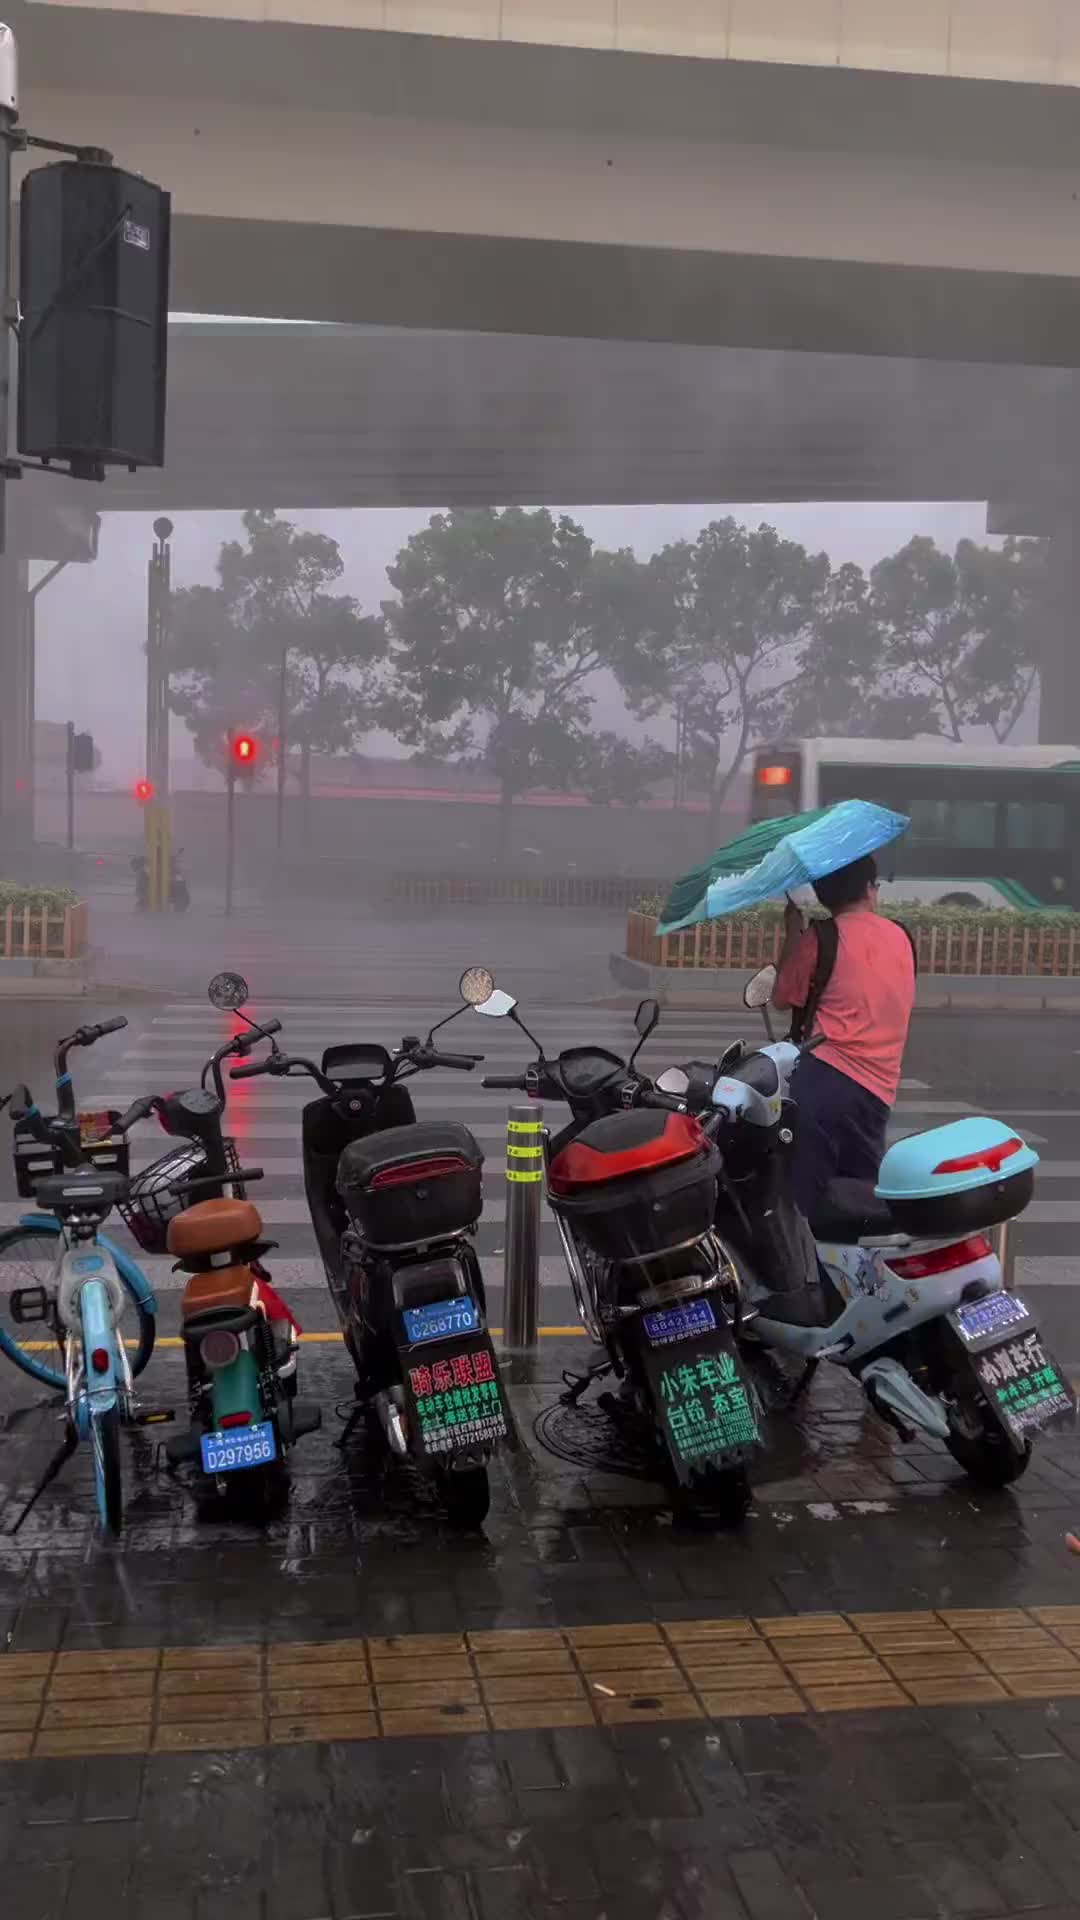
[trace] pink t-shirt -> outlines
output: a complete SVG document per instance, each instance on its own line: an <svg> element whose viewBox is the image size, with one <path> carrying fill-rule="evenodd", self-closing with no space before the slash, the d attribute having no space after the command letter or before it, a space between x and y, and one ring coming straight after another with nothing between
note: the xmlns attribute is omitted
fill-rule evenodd
<svg viewBox="0 0 1080 1920"><path fill-rule="evenodd" d="M915 991L915 972L910 942L905 930L867 908L852 908L836 917L839 940L834 969L816 1012L815 1029L825 1036L815 1055L848 1076L890 1107L895 1101ZM807 1003L817 956L817 940L812 928L807 930L777 979L777 993L785 1003L799 1008Z"/></svg>

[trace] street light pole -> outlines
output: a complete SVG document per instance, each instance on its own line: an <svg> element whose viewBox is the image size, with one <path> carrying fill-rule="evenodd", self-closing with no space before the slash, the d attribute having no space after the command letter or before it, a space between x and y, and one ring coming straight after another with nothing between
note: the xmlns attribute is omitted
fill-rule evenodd
<svg viewBox="0 0 1080 1920"><path fill-rule="evenodd" d="M287 754L286 730L287 722L287 678L288 644L282 648L279 676L277 725L276 808L276 851L279 862L284 849L285 798L286 794Z"/></svg>
<svg viewBox="0 0 1080 1920"><path fill-rule="evenodd" d="M148 563L147 618L147 689L145 773L154 794L144 811L150 909L165 912L171 903L172 856L169 799L169 675L168 652L171 604L171 551L169 543L175 527L164 515L154 521L155 542Z"/></svg>
<svg viewBox="0 0 1080 1920"><path fill-rule="evenodd" d="M225 917L231 917L233 908L234 873L235 813L235 731L230 727L227 737L226 746L226 797L227 801L226 838Z"/></svg>

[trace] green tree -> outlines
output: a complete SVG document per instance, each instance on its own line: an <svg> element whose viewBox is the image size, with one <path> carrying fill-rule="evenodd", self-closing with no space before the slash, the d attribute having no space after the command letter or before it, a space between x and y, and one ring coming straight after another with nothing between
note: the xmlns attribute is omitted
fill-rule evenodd
<svg viewBox="0 0 1080 1920"><path fill-rule="evenodd" d="M963 539L951 557L926 536L916 536L898 553L877 563L871 573L871 598L881 641L879 687L925 701L933 717L933 728L954 741L962 740L966 728L988 726L1001 743L1008 738L1032 695L1038 675L1045 606L1047 544L1038 540L1008 539L999 550Z"/></svg>
<svg viewBox="0 0 1080 1920"><path fill-rule="evenodd" d="M217 562L218 586L197 586L175 593L171 634L172 705L186 719L202 759L223 766L228 730L241 726L278 742L279 778L283 778L288 745L298 744L306 830L312 753L345 751L378 723L379 663L384 647L381 619L362 615L353 597L329 591L344 571L338 543L324 534L300 529L268 510L251 510L242 517L246 540L224 542Z"/></svg>
<svg viewBox="0 0 1080 1920"><path fill-rule="evenodd" d="M644 627L620 653L617 667L632 708L643 716L666 711L679 712L694 769L710 794L714 827L725 796L753 744L778 730L813 631L813 624L829 572L827 555L812 555L765 524L752 531L728 517L703 527L696 539L667 546L649 562Z"/></svg>
<svg viewBox="0 0 1080 1920"><path fill-rule="evenodd" d="M598 554L583 529L567 516L515 508L453 511L433 516L426 527L411 537L387 572L397 598L383 602L391 673L384 721L402 741L432 760L478 754L493 768L500 787L502 851L507 851L513 800L529 787L580 785L605 797L636 797L646 768L655 768L657 749L649 743L639 749L592 733L591 720L598 675L620 663L643 611L642 570L631 553Z"/></svg>
<svg viewBox="0 0 1080 1920"><path fill-rule="evenodd" d="M901 677L889 672L883 662L884 636L866 575L850 561L831 572L815 614L811 638L802 656L800 673L791 687L780 730L794 738L817 735L880 738L906 738L939 731L935 702L930 692L906 689Z"/></svg>

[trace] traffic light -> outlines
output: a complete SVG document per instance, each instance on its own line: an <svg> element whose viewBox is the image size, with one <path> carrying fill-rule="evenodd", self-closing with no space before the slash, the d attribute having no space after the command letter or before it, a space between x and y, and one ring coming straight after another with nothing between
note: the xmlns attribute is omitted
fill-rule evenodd
<svg viewBox="0 0 1080 1920"><path fill-rule="evenodd" d="M254 774L258 757L258 744L254 737L245 733L239 733L232 736L231 743L231 753L234 770L241 774Z"/></svg>
<svg viewBox="0 0 1080 1920"><path fill-rule="evenodd" d="M70 768L73 773L88 773L94 771L95 761L95 747L93 737L89 732L75 732L70 735Z"/></svg>
<svg viewBox="0 0 1080 1920"><path fill-rule="evenodd" d="M134 793L136 800L142 805L149 803L154 797L154 784L146 778L140 778L135 782Z"/></svg>

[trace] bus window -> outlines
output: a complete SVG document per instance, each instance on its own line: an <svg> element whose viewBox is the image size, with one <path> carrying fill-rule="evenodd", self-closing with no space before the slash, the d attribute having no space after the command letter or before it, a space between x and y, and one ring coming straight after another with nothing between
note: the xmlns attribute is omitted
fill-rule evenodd
<svg viewBox="0 0 1080 1920"><path fill-rule="evenodd" d="M1060 850L1065 845L1065 808L1062 802L1025 802L1008 802L1005 811L1005 843L1008 848L1020 850Z"/></svg>
<svg viewBox="0 0 1080 1920"><path fill-rule="evenodd" d="M993 800L948 800L920 797L912 798L909 808L912 824L908 834L912 846L950 847L960 849L990 849L995 845L997 807Z"/></svg>

